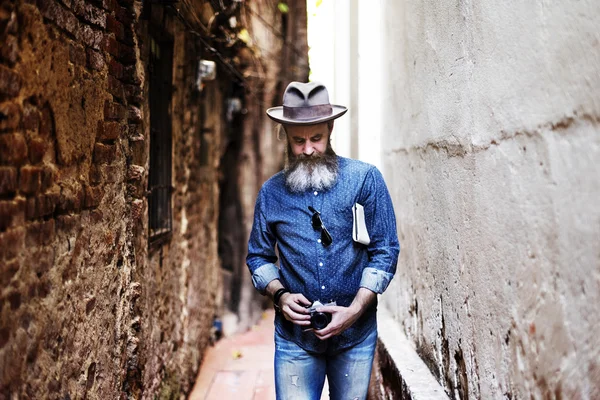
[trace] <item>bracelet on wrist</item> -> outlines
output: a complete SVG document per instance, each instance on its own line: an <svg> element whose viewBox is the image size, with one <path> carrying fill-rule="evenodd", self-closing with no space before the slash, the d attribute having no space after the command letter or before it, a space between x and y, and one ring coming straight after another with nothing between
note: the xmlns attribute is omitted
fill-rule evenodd
<svg viewBox="0 0 600 400"><path fill-rule="evenodd" d="M273 296L273 302L276 309L277 310L279 311L279 302L281 298L282 295L286 293L290 293L291 292L287 289L285 288L281 288L277 290Z"/></svg>

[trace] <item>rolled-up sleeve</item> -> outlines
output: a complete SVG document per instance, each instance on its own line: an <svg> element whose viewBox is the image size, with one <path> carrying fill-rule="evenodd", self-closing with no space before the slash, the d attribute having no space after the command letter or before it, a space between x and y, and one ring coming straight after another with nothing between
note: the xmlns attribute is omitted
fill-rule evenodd
<svg viewBox="0 0 600 400"><path fill-rule="evenodd" d="M253 224L248 244L248 254L246 258L246 263L252 275L252 281L254 286L261 294L265 294L265 290L268 284L272 281L279 278L279 270L275 263L277 259L275 252L275 248L276 240L268 225L264 211L264 193L262 189L257 197L255 208Z"/></svg>
<svg viewBox="0 0 600 400"><path fill-rule="evenodd" d="M256 269L252 275L252 281L254 286L259 292L264 293L267 286L270 282L276 279L279 279L279 270L277 266L273 263L269 263L261 266Z"/></svg>
<svg viewBox="0 0 600 400"><path fill-rule="evenodd" d="M369 172L366 178L361 195L365 212L365 219L371 241L367 248L370 260L368 264L363 271L360 285L378 294L383 293L387 288L395 273L400 250L400 245L397 237L396 220L391 198L383 177L377 168L373 167Z"/></svg>

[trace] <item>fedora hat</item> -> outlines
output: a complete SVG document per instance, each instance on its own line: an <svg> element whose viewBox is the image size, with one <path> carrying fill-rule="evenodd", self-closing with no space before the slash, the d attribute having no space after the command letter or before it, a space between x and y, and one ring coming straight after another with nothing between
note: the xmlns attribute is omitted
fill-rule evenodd
<svg viewBox="0 0 600 400"><path fill-rule="evenodd" d="M347 112L347 108L343 106L330 104L329 99L328 92L325 86L318 82L310 82L306 83L298 82L291 82L287 87L283 96L283 105L281 106L270 108L266 111L268 116L273 120L282 124L295 125L311 125L324 122L338 118Z"/></svg>

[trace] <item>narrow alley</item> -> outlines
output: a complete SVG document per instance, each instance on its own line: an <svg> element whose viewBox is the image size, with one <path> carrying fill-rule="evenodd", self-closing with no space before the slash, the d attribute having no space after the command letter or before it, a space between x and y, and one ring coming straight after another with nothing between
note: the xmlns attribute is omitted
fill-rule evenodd
<svg viewBox="0 0 600 400"><path fill-rule="evenodd" d="M527 1L267 0L0 0L0 399L52 399L275 400L275 362L275 339L302 351L328 348L328 363L344 350L370 351L360 373L338 371L350 384L368 391L367 399L549 399L600 400L600 154L600 2L590 0L571 2ZM316 333L301 332L303 314L315 299L337 301L322 317L336 329L323 347ZM321 399L340 386L326 382ZM287 368L295 363L278 359Z"/></svg>
<svg viewBox="0 0 600 400"><path fill-rule="evenodd" d="M273 311L262 317L258 324L249 331L223 339L217 342L215 346L209 348L204 357L201 369L188 400L192 400L259 399L275 399L273 360L274 351L273 336L274 332L272 323Z"/></svg>
<svg viewBox="0 0 600 400"><path fill-rule="evenodd" d="M274 347L273 339L274 331L272 322L274 315L272 310L263 315L257 325L253 326L249 331L223 339L207 350L197 379L188 400L242 400L275 399L275 390L273 365ZM328 399L327 393L327 387L325 387L322 399Z"/></svg>

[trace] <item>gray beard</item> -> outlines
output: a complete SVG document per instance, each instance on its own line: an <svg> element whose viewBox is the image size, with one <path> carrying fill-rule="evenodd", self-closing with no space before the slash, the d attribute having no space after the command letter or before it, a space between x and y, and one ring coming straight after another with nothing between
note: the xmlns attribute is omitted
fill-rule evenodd
<svg viewBox="0 0 600 400"><path fill-rule="evenodd" d="M307 190L323 190L328 189L334 185L338 176L338 167L337 156L329 144L324 154L316 153L310 156L298 155L300 156L294 156L289 147L286 152L286 162L284 170L286 185L291 192L303 192Z"/></svg>

